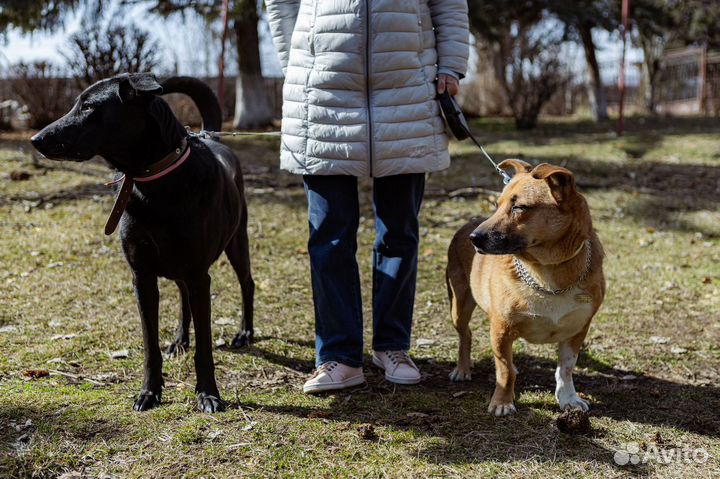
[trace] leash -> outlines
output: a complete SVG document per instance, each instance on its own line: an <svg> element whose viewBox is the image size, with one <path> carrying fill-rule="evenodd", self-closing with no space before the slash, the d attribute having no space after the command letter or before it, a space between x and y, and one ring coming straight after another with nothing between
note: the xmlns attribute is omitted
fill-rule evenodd
<svg viewBox="0 0 720 479"><path fill-rule="evenodd" d="M459 105L446 89L438 98L442 113L445 120L454 137L461 141L470 138L475 145L480 149L484 156L492 165L495 170L503 179L503 183L507 184L511 181L511 177L503 170L499 168L497 164L487 152L479 141L473 135Z"/></svg>
<svg viewBox="0 0 720 479"><path fill-rule="evenodd" d="M149 182L160 178L168 174L178 168L187 160L190 155L191 150L186 137L184 137L181 142L180 146L160 160L148 166L142 176L132 177L125 174L114 181L105 184L108 186L122 181L120 188L104 230L105 235L110 235L115 231L125 209L131 196L135 183Z"/></svg>
<svg viewBox="0 0 720 479"><path fill-rule="evenodd" d="M233 136L268 136L277 137L281 136L281 131L263 132L233 131L223 131L201 130L199 133L189 132L190 136L206 139L214 139L222 137ZM186 129L190 129L186 125Z"/></svg>

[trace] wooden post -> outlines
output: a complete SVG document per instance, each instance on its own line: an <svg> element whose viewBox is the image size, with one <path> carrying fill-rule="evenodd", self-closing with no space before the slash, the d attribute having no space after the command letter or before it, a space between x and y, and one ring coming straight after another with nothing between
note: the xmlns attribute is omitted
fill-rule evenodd
<svg viewBox="0 0 720 479"><path fill-rule="evenodd" d="M630 0L622 0L622 51L620 68L618 85L619 91L619 110L618 129L617 133L619 137L623 136L624 130L624 108L625 86L625 71L626 55L627 37L629 10L629 6Z"/></svg>
<svg viewBox="0 0 720 479"><path fill-rule="evenodd" d="M219 59L218 84L218 98L220 105L221 113L224 109L225 83L224 78L224 69L225 67L224 62L225 48L229 19L229 0L223 0L223 12L222 10L223 26L221 40L221 50ZM222 113L220 118L223 118Z"/></svg>

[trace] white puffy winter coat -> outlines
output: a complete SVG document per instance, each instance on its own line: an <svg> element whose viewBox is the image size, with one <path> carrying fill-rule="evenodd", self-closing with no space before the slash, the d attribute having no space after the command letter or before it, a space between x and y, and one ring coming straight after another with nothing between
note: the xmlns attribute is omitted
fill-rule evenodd
<svg viewBox="0 0 720 479"><path fill-rule="evenodd" d="M469 50L467 0L265 0L272 34L284 71L281 167L294 173L330 175L335 174L378 177L399 174L437 171L449 165L448 141L437 102L434 81L438 68L465 75Z"/></svg>

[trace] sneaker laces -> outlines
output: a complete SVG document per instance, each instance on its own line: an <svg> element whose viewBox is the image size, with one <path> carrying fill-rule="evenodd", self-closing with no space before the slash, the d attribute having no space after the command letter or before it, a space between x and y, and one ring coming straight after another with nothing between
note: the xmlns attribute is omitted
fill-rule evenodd
<svg viewBox="0 0 720 479"><path fill-rule="evenodd" d="M386 351L385 353L395 367L397 367L402 364L406 364L416 369L417 368L412 360L409 356L407 352L402 350L400 351Z"/></svg>
<svg viewBox="0 0 720 479"><path fill-rule="evenodd" d="M318 367L316 369L312 376L312 378L314 378L324 372L328 373L328 374L337 367L338 363L339 362L333 361L329 361L322 364Z"/></svg>

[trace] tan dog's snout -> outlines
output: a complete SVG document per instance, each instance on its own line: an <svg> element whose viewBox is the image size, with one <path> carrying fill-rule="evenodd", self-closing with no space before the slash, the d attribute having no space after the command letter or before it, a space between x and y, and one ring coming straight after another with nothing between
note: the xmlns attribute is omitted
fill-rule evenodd
<svg viewBox="0 0 720 479"><path fill-rule="evenodd" d="M523 252L527 249L527 243L522 236L511 233L500 231L489 226L486 221L473 230L469 237L476 251L482 254L495 254L499 255Z"/></svg>

